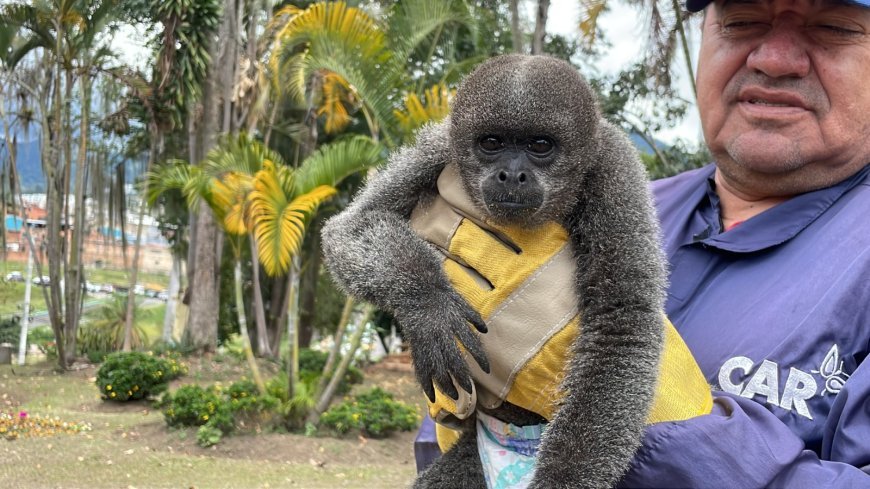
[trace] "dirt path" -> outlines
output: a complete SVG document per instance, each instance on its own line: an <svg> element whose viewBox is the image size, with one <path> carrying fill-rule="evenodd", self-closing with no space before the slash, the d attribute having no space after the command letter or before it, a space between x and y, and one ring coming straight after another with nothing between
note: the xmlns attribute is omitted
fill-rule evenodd
<svg viewBox="0 0 870 489"><path fill-rule="evenodd" d="M101 401L93 384L94 366L60 375L53 372L48 365L23 368L0 366L0 412L15 413L23 410L32 415L57 416L64 421L90 423L92 430L84 434L21 439L13 441L0 440L0 487L17 488L180 488L244 488L251 487L328 488L339 487L392 488L407 487L414 476L413 433L401 433L382 440L354 436L342 439L294 434L266 433L225 437L217 446L205 449L197 446L195 429L168 430L159 412L146 403L113 404ZM405 401L423 408L412 374L375 368L367 372L365 385L378 385ZM184 382L232 381L239 368L207 361L193 366Z"/></svg>

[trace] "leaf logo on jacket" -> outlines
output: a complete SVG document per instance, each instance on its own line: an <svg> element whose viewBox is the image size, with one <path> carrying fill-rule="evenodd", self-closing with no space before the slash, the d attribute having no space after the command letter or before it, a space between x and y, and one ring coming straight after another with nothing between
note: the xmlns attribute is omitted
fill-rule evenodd
<svg viewBox="0 0 870 489"><path fill-rule="evenodd" d="M821 365L819 370L812 370L812 372L820 375L825 381L825 392L836 395L840 392L849 376L843 370L843 362L839 357L838 347L835 343L825 357Z"/></svg>
<svg viewBox="0 0 870 489"><path fill-rule="evenodd" d="M813 397L829 394L835 395L840 392L849 376L843 369L844 362L840 357L838 346L834 343L821 362L820 367L809 372L790 366L782 387L780 379L780 367L778 363L765 359L758 365L750 358L743 356L733 357L724 362L719 371L718 382L721 390L750 399L760 396L766 398L766 403L798 414L809 419L813 419L807 402ZM820 392L819 383L813 374L817 374L825 384Z"/></svg>

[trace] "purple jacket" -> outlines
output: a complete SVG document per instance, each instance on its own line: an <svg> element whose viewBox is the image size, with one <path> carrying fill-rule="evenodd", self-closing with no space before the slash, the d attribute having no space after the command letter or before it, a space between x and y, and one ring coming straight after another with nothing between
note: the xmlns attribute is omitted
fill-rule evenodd
<svg viewBox="0 0 870 489"><path fill-rule="evenodd" d="M682 422L659 423L648 428L643 445L621 487L776 488L870 488L870 361L864 363L870 344L870 166L836 186L797 196L723 233L718 220L719 202L712 185L713 165L653 183L670 265L670 285L666 310L716 391L715 413Z"/></svg>

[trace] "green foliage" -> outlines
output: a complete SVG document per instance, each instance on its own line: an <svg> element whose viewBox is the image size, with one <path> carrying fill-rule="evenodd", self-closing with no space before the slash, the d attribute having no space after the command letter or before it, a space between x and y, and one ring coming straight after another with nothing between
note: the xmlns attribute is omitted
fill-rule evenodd
<svg viewBox="0 0 870 489"><path fill-rule="evenodd" d="M341 403L331 408L322 415L320 419L321 424L340 433L346 433L352 430L359 430L370 437L377 438L385 437L398 430L409 431L416 429L420 419L414 408L404 403L394 400L392 395L382 389L375 387Z"/></svg>
<svg viewBox="0 0 870 489"><path fill-rule="evenodd" d="M300 378L303 382L311 385L315 385L320 377L324 367L328 358L328 353L301 347L299 351L299 366ZM349 365L337 389L336 394L341 395L350 391L352 385L362 383L363 379L363 373L359 368Z"/></svg>
<svg viewBox="0 0 870 489"><path fill-rule="evenodd" d="M0 343L9 343L17 347L20 340L20 331L21 327L19 317L17 316L13 316L0 320Z"/></svg>
<svg viewBox="0 0 870 489"><path fill-rule="evenodd" d="M242 380L232 384L226 388L218 384L205 388L195 385L182 386L173 393L165 393L160 403L164 419L169 426L199 426L197 437L198 443L205 447L218 443L223 435L251 426L272 425L279 419L277 415L282 405L281 399L273 395L271 391L263 395L258 394L255 384L248 380Z"/></svg>
<svg viewBox="0 0 870 489"><path fill-rule="evenodd" d="M113 300L101 306L95 319L81 326L78 333L77 345L81 354L85 355L93 362L100 362L108 353L120 350L123 346L126 314L128 296L115 296ZM131 348L140 349L147 341L147 336L140 322L136 322L131 331Z"/></svg>
<svg viewBox="0 0 870 489"><path fill-rule="evenodd" d="M155 357L150 354L139 352L119 352L108 355L97 373L96 384L103 399L120 402L141 399L155 396L166 390L168 382L186 373L186 367L175 359L166 359Z"/></svg>
<svg viewBox="0 0 870 489"><path fill-rule="evenodd" d="M57 354L57 350L55 340L55 336L52 330L47 327L38 327L28 331L28 342L37 346L41 352L49 358L56 358Z"/></svg>
<svg viewBox="0 0 870 489"><path fill-rule="evenodd" d="M207 424L216 429L227 432L233 428L232 414L229 405L216 388L204 388L197 385L184 385L171 394L166 394L161 402L164 419L169 426L201 426Z"/></svg>
<svg viewBox="0 0 870 489"><path fill-rule="evenodd" d="M199 427L197 431L197 444L204 448L218 444L223 436L223 431L209 424L206 424Z"/></svg>
<svg viewBox="0 0 870 489"><path fill-rule="evenodd" d="M704 145L701 145L700 149L693 149L688 147L684 141L678 140L672 145L659 151L663 157L653 154L642 154L641 158L646 168L651 179L657 179L675 175L682 172L703 166L712 161L712 157Z"/></svg>

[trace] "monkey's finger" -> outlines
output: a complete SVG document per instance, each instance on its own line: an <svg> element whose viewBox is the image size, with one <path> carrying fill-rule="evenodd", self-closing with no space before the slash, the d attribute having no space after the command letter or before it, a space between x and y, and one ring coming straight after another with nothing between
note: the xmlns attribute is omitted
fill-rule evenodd
<svg viewBox="0 0 870 489"><path fill-rule="evenodd" d="M436 375L435 380L439 390L454 400L459 400L459 394L453 383L452 378L446 370ZM459 382L461 387L465 390L466 388L460 378ZM471 391L470 381L467 381L468 385L467 393Z"/></svg>
<svg viewBox="0 0 870 489"><path fill-rule="evenodd" d="M435 403L436 399L435 390L432 379L430 375L422 375L418 372L417 378L426 396L431 403Z"/></svg>
<svg viewBox="0 0 870 489"><path fill-rule="evenodd" d="M469 328L465 327L466 328L461 328L457 335L457 339L461 342L467 351L485 373L490 373L490 366L484 349L480 340Z"/></svg>
<svg viewBox="0 0 870 489"><path fill-rule="evenodd" d="M455 300L462 310L462 314L465 320L473 326L478 331L484 334L488 332L488 327L480 314L469 305L461 297Z"/></svg>

